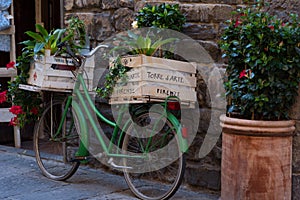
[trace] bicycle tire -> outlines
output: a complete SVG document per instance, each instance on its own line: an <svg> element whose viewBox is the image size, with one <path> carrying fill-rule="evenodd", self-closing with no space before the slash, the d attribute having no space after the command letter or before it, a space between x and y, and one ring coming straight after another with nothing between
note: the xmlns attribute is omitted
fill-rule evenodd
<svg viewBox="0 0 300 200"><path fill-rule="evenodd" d="M62 130L57 136L51 136L51 129L52 133L56 133L61 119L63 111L65 108L65 101L55 101L47 105L35 127L34 136L34 150L36 158L37 163L43 175L51 179L60 181L65 180L71 177L77 170L81 162L76 161L72 161L79 145L79 137L76 130L73 116L71 106L69 108L66 119L64 122Z"/></svg>
<svg viewBox="0 0 300 200"><path fill-rule="evenodd" d="M174 138L176 140L172 148L173 152L178 152L178 158L173 161L165 167L162 165L160 169L155 169L155 163L153 169L145 170L145 172L140 171L139 163L145 167L154 163L152 159L165 162L169 157L170 152L160 153L159 158L150 158L135 160L131 158L124 158L123 165L134 168L130 169L124 169L123 171L125 179L130 189L138 198L148 200L161 200L168 199L173 196L181 185L185 170L185 155L180 150L179 140L175 128L169 120L166 120L162 129L154 135L148 152L144 152L146 145L149 141L149 137L140 138L135 136L139 132L135 130L134 125L130 125L125 135L122 147L123 151L142 154L156 151L167 146ZM139 126L143 127L148 124L153 117L150 118L146 112L135 119L135 123ZM156 119L161 116L157 113ZM145 135L145 128L144 130L143 129Z"/></svg>

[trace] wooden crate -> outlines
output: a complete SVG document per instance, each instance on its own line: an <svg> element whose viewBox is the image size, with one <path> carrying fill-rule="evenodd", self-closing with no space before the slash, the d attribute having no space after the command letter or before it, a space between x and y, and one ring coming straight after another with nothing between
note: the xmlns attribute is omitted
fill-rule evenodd
<svg viewBox="0 0 300 200"><path fill-rule="evenodd" d="M128 73L127 71L128 78L127 82L122 83L120 80L115 87L110 99L110 104L129 103L143 103L146 101L164 101L169 96L177 96L184 103L190 105L194 105L197 99L195 90L196 86L196 66L192 63L160 58L153 57L142 55L130 56L122 58L121 62L125 65L132 68Z"/></svg>
<svg viewBox="0 0 300 200"><path fill-rule="evenodd" d="M69 69L74 69L74 64L72 59L68 58L49 56L38 56L32 64L31 64L29 72L29 77L26 82L30 85L32 85L47 89L47 90L52 89L73 89L76 78L73 73L77 74L76 73L76 68L73 72ZM84 78L88 87L88 90L91 91L93 90L94 66L94 57L90 57L92 58L88 58L85 64L85 69L86 73L84 74Z"/></svg>

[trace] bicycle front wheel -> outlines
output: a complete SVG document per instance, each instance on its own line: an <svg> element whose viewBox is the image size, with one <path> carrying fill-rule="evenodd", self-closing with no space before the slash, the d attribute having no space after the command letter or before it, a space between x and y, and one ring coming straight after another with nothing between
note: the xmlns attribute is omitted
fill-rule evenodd
<svg viewBox="0 0 300 200"><path fill-rule="evenodd" d="M65 101L54 101L46 106L46 107L35 128L34 137L34 149L36 157L37 163L43 174L47 177L54 180L65 180L70 177L75 173L81 163L72 161L77 150L79 142L79 137L76 130L75 125L74 119L72 114L71 105L67 108L65 106ZM61 129L62 130L58 131L63 115L65 109L67 109L67 115L62 123Z"/></svg>
<svg viewBox="0 0 300 200"><path fill-rule="evenodd" d="M174 195L178 189L183 179L185 168L185 155L180 151L179 139L175 129L171 122L168 120L163 120L159 114L153 115L151 117L147 114L141 114L128 129L124 138L122 149L127 152L127 154L133 153L136 155L144 156L144 158L124 158L123 164L129 169L124 169L124 176L127 183L132 192L138 197L142 199L149 200L167 199ZM153 126L150 125L150 121L152 121Z"/></svg>

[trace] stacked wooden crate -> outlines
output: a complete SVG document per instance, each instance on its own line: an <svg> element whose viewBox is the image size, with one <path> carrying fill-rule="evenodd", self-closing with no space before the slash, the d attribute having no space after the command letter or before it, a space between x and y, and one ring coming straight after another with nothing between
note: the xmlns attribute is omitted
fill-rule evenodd
<svg viewBox="0 0 300 200"><path fill-rule="evenodd" d="M166 59L141 55L137 56L130 56L122 58L122 64L133 69L127 72L128 79L124 82L119 81L115 87L110 99L110 104L133 103L160 102L165 101L168 96L175 96L179 98L182 104L190 107L194 107L196 100L196 90L195 92L196 84L196 65L192 63Z"/></svg>
<svg viewBox="0 0 300 200"><path fill-rule="evenodd" d="M29 77L27 81L29 85L33 85L41 88L42 89L49 90L53 89L72 90L74 86L76 79L75 75L78 69L74 65L72 58L49 56L40 55L35 57L35 61L31 65L29 73ZM94 66L94 57L89 57L86 61L84 68L85 72L84 77L89 91L93 90Z"/></svg>

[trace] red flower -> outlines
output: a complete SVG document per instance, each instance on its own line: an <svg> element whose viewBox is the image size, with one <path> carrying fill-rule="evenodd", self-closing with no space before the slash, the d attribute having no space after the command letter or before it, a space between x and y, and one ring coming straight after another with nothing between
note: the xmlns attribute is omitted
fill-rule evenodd
<svg viewBox="0 0 300 200"><path fill-rule="evenodd" d="M7 98L6 93L7 95L7 91L4 91L0 93L0 104L4 102L6 102Z"/></svg>
<svg viewBox="0 0 300 200"><path fill-rule="evenodd" d="M38 113L38 108L35 107L31 109L30 112L35 115L39 114Z"/></svg>
<svg viewBox="0 0 300 200"><path fill-rule="evenodd" d="M275 26L272 25L268 26L272 31L274 31L274 27Z"/></svg>
<svg viewBox="0 0 300 200"><path fill-rule="evenodd" d="M23 112L22 107L17 105L12 106L9 110L10 112L16 115L24 113Z"/></svg>
<svg viewBox="0 0 300 200"><path fill-rule="evenodd" d="M14 118L13 117L9 123L10 126L14 126L18 125L18 120L16 115Z"/></svg>
<svg viewBox="0 0 300 200"><path fill-rule="evenodd" d="M235 26L235 28L239 26L239 25L243 23L240 21L239 20L239 16L235 22L234 28Z"/></svg>
<svg viewBox="0 0 300 200"><path fill-rule="evenodd" d="M14 61L10 61L12 62L9 62L6 66L7 69L12 68L14 68L16 63Z"/></svg>
<svg viewBox="0 0 300 200"><path fill-rule="evenodd" d="M246 70L242 70L244 71L240 72L239 78L242 78L247 76Z"/></svg>

